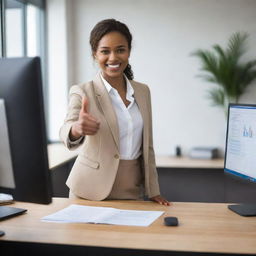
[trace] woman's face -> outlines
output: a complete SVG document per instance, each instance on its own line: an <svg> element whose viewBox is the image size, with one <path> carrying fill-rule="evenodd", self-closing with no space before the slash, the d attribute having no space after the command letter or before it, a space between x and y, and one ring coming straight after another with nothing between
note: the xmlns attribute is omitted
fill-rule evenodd
<svg viewBox="0 0 256 256"><path fill-rule="evenodd" d="M102 72L103 77L107 80L111 80L113 79L122 77L125 69L128 64L128 60L130 55L130 52L126 38L121 33L117 32L110 32L101 38L99 42L98 47L94 55Z"/></svg>

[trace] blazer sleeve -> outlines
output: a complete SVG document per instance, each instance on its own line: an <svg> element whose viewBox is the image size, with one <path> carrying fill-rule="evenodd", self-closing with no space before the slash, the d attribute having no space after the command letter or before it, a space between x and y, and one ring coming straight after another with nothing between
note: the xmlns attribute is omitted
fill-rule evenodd
<svg viewBox="0 0 256 256"><path fill-rule="evenodd" d="M60 139L68 149L73 150L77 149L83 142L84 138L78 144L70 143L69 135L72 125L78 120L79 114L81 107L82 101L82 97L86 95L85 94L82 88L78 85L75 85L71 87L69 94L69 101L67 113L63 124L60 129L59 133Z"/></svg>
<svg viewBox="0 0 256 256"><path fill-rule="evenodd" d="M152 119L152 115L151 96L150 91L148 87L148 99L149 119L149 159L148 157L149 164L148 162L149 170L149 195L148 193L149 198L159 195L160 195L160 191L158 179L158 176L156 168L155 156L153 144L153 136Z"/></svg>

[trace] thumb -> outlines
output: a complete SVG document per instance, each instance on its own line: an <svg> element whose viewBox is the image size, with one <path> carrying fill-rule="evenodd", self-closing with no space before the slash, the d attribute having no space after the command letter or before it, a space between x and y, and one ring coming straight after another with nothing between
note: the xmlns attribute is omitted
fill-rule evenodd
<svg viewBox="0 0 256 256"><path fill-rule="evenodd" d="M88 99L85 97L82 98L82 102L81 111L84 113L88 113L89 103Z"/></svg>

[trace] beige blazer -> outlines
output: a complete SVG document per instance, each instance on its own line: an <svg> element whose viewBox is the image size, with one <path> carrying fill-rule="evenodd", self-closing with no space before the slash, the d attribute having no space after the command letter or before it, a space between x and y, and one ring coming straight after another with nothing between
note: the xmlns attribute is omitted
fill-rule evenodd
<svg viewBox="0 0 256 256"><path fill-rule="evenodd" d="M77 121L81 107L82 97L85 96L89 99L89 112L100 121L100 128L96 134L92 136L85 136L84 140L80 143L81 149L79 154L74 164L66 183L73 193L81 197L91 200L104 200L110 193L114 183L120 160L119 155L119 131L117 118L108 93L101 79L99 73L93 81L84 84L72 86L70 90L70 98L67 115L63 125L60 130L60 138L67 147L71 150L78 147L70 145L68 138L72 124ZM156 169L152 137L152 123L151 100L149 88L145 85L134 81L130 81L134 91L134 96L140 110L144 122L143 133L143 170L145 193L149 198L160 194L158 181L158 177Z"/></svg>

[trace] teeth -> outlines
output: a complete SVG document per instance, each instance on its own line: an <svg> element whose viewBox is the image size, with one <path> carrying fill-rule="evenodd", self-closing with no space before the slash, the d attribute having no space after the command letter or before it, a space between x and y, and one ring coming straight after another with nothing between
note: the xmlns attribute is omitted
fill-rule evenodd
<svg viewBox="0 0 256 256"><path fill-rule="evenodd" d="M108 67L113 68L118 68L120 65L121 64L113 65L108 64Z"/></svg>

